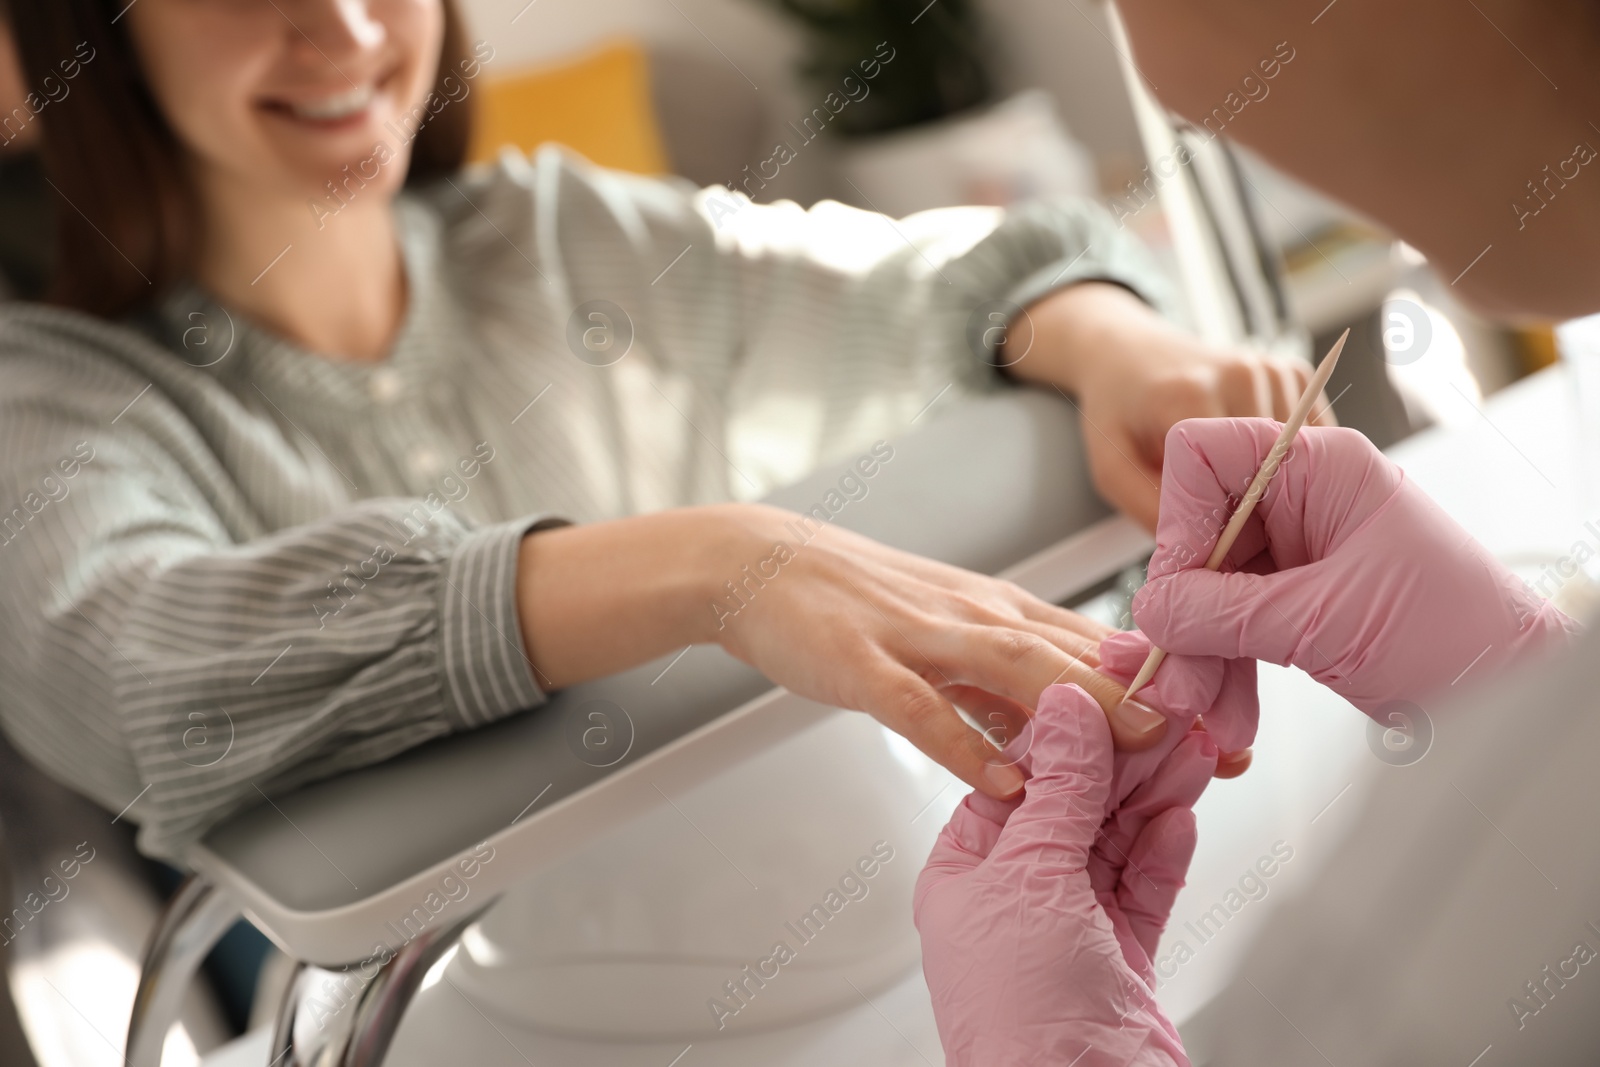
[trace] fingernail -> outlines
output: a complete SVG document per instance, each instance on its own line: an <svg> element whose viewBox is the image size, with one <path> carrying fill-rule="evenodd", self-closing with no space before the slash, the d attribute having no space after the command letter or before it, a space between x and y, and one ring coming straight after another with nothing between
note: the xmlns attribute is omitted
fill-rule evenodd
<svg viewBox="0 0 1600 1067"><path fill-rule="evenodd" d="M1252 750L1247 748L1236 752L1222 754L1217 762L1214 777L1222 779L1234 778L1243 774L1251 765L1253 757Z"/></svg>
<svg viewBox="0 0 1600 1067"><path fill-rule="evenodd" d="M1114 712L1114 717L1128 734L1134 737L1142 737L1161 727L1166 721L1164 716L1155 710L1135 700L1124 700Z"/></svg>
<svg viewBox="0 0 1600 1067"><path fill-rule="evenodd" d="M1023 775L1013 765L1005 765L987 764L985 770L985 779L998 790L1003 797L1010 796L1022 788L1024 781Z"/></svg>

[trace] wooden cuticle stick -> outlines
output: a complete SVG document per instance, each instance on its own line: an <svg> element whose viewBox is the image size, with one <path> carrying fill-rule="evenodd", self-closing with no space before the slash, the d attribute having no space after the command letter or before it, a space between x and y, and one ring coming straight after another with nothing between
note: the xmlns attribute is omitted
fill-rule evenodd
<svg viewBox="0 0 1600 1067"><path fill-rule="evenodd" d="M1316 370L1287 422L1262 463L1204 565L1206 570L1217 571L1267 487L1330 378L1350 332L1348 327L1340 336ZM1128 699L1151 680L1165 657L1165 650L1152 645L1149 655L1127 689L1124 700Z"/></svg>

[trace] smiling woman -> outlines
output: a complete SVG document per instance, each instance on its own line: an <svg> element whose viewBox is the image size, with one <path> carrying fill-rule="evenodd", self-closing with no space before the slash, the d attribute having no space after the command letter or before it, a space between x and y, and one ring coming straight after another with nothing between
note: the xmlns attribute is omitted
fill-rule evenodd
<svg viewBox="0 0 1600 1067"><path fill-rule="evenodd" d="M816 421L770 432L817 462L855 455L907 428L934 401L1004 387L987 343L970 343L966 324L985 307L1025 308L1035 328L1028 354L1006 373L1076 394L1090 422L1085 451L1106 495L1151 523L1165 430L1187 415L1284 413L1306 377L1300 366L1202 347L1160 318L1168 289L1142 248L1095 205L1070 201L930 214L899 224L837 205L741 204L735 215L712 214L729 193L599 169L552 147L463 169L476 72L494 53L469 41L446 0L63 0L14 6L14 33L32 83L86 42L97 56L41 125L45 166L61 202L52 304L0 306L0 500L18 500L81 441L93 450L68 494L33 516L0 572L0 714L17 747L61 780L139 823L142 849L170 858L241 806L540 704L549 691L646 662L694 643L716 643L804 697L873 714L975 787L1002 797L1020 789L1022 775L956 712L972 703L1018 727L1048 684L1075 679L1097 694L1123 747L1152 745L1168 724L1094 671L1104 628L999 581L901 553L823 522L735 619L707 610L745 563L767 559L798 516L733 498L743 464L730 429L779 398L801 397ZM183 738L222 708L234 741L220 759L185 760ZM449 490L448 457L480 456L470 493ZM626 344L591 351L595 307ZM332 185L338 219L315 209Z"/></svg>
<svg viewBox="0 0 1600 1067"><path fill-rule="evenodd" d="M64 211L57 225L58 263L51 299L98 315L117 316L144 304L193 272L202 247L190 204L210 186L247 174L252 184L320 187L354 156L371 155L378 143L390 143L401 162L386 190L454 171L464 160L471 121L470 104L461 103L412 124L412 137L402 142L384 124L402 128L413 100L431 91L452 100L445 84L475 65L453 2L390 4L410 16L389 22L387 31L415 38L411 47L386 46L380 59L339 63L321 54L321 23L296 27L297 48L313 57L262 81L274 50L247 44L280 39L287 16L269 2L222 6L195 2L149 4L124 16L130 33L106 19L99 0L62 0L48 5L11 4L9 15L28 44L20 55L29 84L43 84L60 62L87 52L98 60L82 66L74 106L56 109L42 147L61 197L73 205L94 205L93 215ZM319 20L315 7L291 3L287 8Z"/></svg>

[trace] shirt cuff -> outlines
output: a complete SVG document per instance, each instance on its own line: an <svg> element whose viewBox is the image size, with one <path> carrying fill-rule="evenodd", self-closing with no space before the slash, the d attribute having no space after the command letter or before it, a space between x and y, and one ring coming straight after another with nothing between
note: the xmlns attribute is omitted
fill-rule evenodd
<svg viewBox="0 0 1600 1067"><path fill-rule="evenodd" d="M1034 272L1015 285L1005 296L1005 300L1014 307L1025 308L1050 293L1081 282L1098 281L1122 286L1163 314L1169 313L1174 295L1165 280L1144 269L1131 265L1127 269L1091 255L1080 255L1074 258L1064 258Z"/></svg>
<svg viewBox="0 0 1600 1067"><path fill-rule="evenodd" d="M566 524L566 520L536 516L477 528L456 546L441 573L439 629L441 680L447 718L455 730L471 729L545 702L546 696L534 666L526 655L517 604L517 566L522 537L540 529Z"/></svg>

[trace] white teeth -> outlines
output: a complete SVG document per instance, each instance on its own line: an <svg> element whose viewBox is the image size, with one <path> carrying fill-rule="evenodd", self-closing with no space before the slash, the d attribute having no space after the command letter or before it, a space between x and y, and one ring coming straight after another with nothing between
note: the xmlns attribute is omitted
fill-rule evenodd
<svg viewBox="0 0 1600 1067"><path fill-rule="evenodd" d="M290 111L298 117L321 121L338 120L360 112L370 104L375 93L371 85L357 88L316 101L289 105Z"/></svg>

